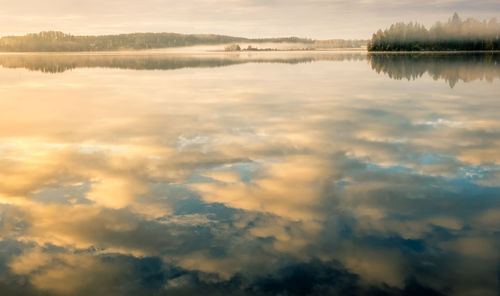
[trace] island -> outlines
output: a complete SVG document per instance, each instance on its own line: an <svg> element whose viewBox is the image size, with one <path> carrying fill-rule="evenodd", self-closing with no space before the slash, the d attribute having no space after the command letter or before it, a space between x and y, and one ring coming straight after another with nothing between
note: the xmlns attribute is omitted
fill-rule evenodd
<svg viewBox="0 0 500 296"><path fill-rule="evenodd" d="M488 21L480 21L470 18L462 20L456 12L446 23L438 22L429 29L421 24L412 22L408 23L398 23L391 25L388 29L376 31L368 45L368 51L487 51L500 50L500 24L494 17Z"/></svg>

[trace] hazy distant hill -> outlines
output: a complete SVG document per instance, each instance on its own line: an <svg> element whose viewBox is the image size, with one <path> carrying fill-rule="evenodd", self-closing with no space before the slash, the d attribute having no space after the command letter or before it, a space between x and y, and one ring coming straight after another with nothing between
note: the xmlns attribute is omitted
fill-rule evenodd
<svg viewBox="0 0 500 296"><path fill-rule="evenodd" d="M305 44L312 48L316 46L323 48L329 45L336 47L359 47L360 42L366 44L367 41L336 40L324 41L295 37L254 39L221 35L205 34L149 33L139 33L112 35L94 36L75 36L61 32L50 31L33 34L28 34L24 36L8 36L0 38L0 51L7 52L52 52L75 51L104 51L150 49L203 45L209 45L235 43L241 42L264 43L298 43Z"/></svg>
<svg viewBox="0 0 500 296"><path fill-rule="evenodd" d="M456 13L445 23L438 22L429 29L418 23L396 23L384 31L380 30L374 34L368 45L368 50L373 51L434 51L465 50L469 51L480 50L500 50L500 23L494 18L488 21L480 21L470 18L463 21Z"/></svg>
<svg viewBox="0 0 500 296"><path fill-rule="evenodd" d="M202 45L223 44L237 42L278 42L276 43L288 42L313 43L314 41L310 39L303 39L295 37L283 38L251 39L220 35L216 35L164 33L139 33L112 35L94 36L74 36L60 32L51 31L34 34L30 34L23 36L9 36L0 38L0 51L20 52L51 51L107 51L127 49L148 49Z"/></svg>

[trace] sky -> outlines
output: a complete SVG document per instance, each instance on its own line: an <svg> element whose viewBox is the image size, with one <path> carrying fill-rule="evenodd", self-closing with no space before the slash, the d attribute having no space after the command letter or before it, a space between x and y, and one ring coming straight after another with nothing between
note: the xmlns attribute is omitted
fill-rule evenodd
<svg viewBox="0 0 500 296"><path fill-rule="evenodd" d="M17 35L49 30L56 30L74 34L107 34L137 32L211 33L250 37L296 36L321 39L338 38L360 38L368 39L374 31L399 21L418 21L426 25L430 25L439 20L445 21L456 11L464 18L471 17L482 19L500 16L500 0L423 0L417 1L403 0L397 1L383 0L182 0L45 0L0 0L0 36Z"/></svg>

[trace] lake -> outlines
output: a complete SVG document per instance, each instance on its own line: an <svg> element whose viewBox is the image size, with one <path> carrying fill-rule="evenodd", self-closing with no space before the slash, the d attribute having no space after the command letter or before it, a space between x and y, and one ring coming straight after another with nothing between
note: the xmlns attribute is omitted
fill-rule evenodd
<svg viewBox="0 0 500 296"><path fill-rule="evenodd" d="M5 54L0 55L0 292L6 295L499 295L500 283L500 53L393 54L356 52L296 52L214 53Z"/></svg>

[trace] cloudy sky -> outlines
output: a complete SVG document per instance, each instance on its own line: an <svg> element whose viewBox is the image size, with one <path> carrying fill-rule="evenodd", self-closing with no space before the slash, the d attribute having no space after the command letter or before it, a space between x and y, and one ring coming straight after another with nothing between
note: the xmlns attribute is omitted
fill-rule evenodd
<svg viewBox="0 0 500 296"><path fill-rule="evenodd" d="M134 32L170 32L193 33L213 33L254 37L287 36L291 35L315 38L369 38L373 31L397 21L409 21L416 20L428 25L438 20L445 20L456 11L464 17L487 18L500 17L500 2L496 0L426 0L416 1L402 0L398 1L388 0L188 0L184 1L168 0L50 0L43 1L32 0L1 0L0 23L0 35L21 34L46 30L59 30L75 34L100 34Z"/></svg>

